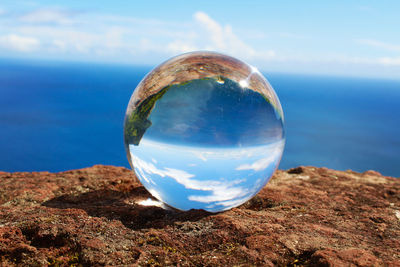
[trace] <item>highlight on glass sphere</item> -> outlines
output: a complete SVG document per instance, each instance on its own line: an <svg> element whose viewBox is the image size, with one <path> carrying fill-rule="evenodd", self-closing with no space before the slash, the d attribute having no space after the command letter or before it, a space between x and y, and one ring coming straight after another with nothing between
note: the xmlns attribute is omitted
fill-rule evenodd
<svg viewBox="0 0 400 267"><path fill-rule="evenodd" d="M124 126L124 139L128 159L132 168L143 185L154 197L168 205L181 210L202 209L212 212L227 210L240 205L253 197L263 188L279 165L285 144L283 112L279 100L271 86L257 69L229 56L213 52L205 52L199 51L177 56L163 63L150 72L139 84L132 95L127 108Z"/></svg>

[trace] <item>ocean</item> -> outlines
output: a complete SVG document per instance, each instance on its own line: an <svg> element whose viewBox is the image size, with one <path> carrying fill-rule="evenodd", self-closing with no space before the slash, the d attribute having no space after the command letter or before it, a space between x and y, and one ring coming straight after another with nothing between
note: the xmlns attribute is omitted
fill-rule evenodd
<svg viewBox="0 0 400 267"><path fill-rule="evenodd" d="M151 67L120 65L111 65L8 60L2 59L0 65L0 171L48 171L55 172L86 167L98 164L104 164L129 167L123 142L123 122L128 101L134 89ZM268 73L264 73L279 97L283 108L285 119L286 147L279 168L286 169L302 165L308 165L343 170L349 169L361 172L372 169L389 176L400 177L400 122L400 81L363 78L354 78Z"/></svg>

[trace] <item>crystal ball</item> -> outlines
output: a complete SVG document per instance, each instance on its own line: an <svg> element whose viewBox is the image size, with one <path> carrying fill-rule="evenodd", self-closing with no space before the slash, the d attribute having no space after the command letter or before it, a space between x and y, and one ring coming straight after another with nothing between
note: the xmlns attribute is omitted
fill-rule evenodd
<svg viewBox="0 0 400 267"><path fill-rule="evenodd" d="M278 166L283 152L285 140L283 111L278 98L272 87L257 69L235 58L218 53L201 51L183 54L170 59L153 69L139 84L132 94L127 109L124 124L124 140L128 159L132 168L143 185L154 197L168 205L181 210L202 209L212 212L217 212L233 208L242 204L258 193L266 184Z"/></svg>

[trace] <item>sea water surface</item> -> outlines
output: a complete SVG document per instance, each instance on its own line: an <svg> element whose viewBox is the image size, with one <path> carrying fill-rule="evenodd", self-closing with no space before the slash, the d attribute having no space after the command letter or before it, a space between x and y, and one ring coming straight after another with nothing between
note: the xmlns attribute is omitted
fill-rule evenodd
<svg viewBox="0 0 400 267"><path fill-rule="evenodd" d="M60 171L85 167L97 164L107 164L128 167L123 141L123 123L126 107L133 90L151 67L107 65L74 63L0 60L0 171ZM386 175L400 177L399 155L400 149L400 81L362 78L329 77L268 73L264 73L279 97L285 114L286 142L285 150L279 168L285 169L302 165L322 166L340 170L351 169L357 171L376 170Z"/></svg>

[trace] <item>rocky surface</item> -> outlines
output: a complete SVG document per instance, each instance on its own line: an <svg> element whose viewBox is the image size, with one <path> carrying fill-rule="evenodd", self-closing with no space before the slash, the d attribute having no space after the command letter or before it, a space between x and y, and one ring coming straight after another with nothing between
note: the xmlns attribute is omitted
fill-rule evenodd
<svg viewBox="0 0 400 267"><path fill-rule="evenodd" d="M252 200L239 207L223 213L213 214L197 210L185 212L138 204L151 197L138 182L132 172L124 168L108 166L96 166L89 168L58 173L39 172L29 173L10 173L0 172L0 266L88 266L119 265L160 266L283 266L315 265L322 266L400 266L400 180L382 176L376 172L370 171L363 173L334 171L326 168L303 167L277 172L265 188Z"/></svg>

